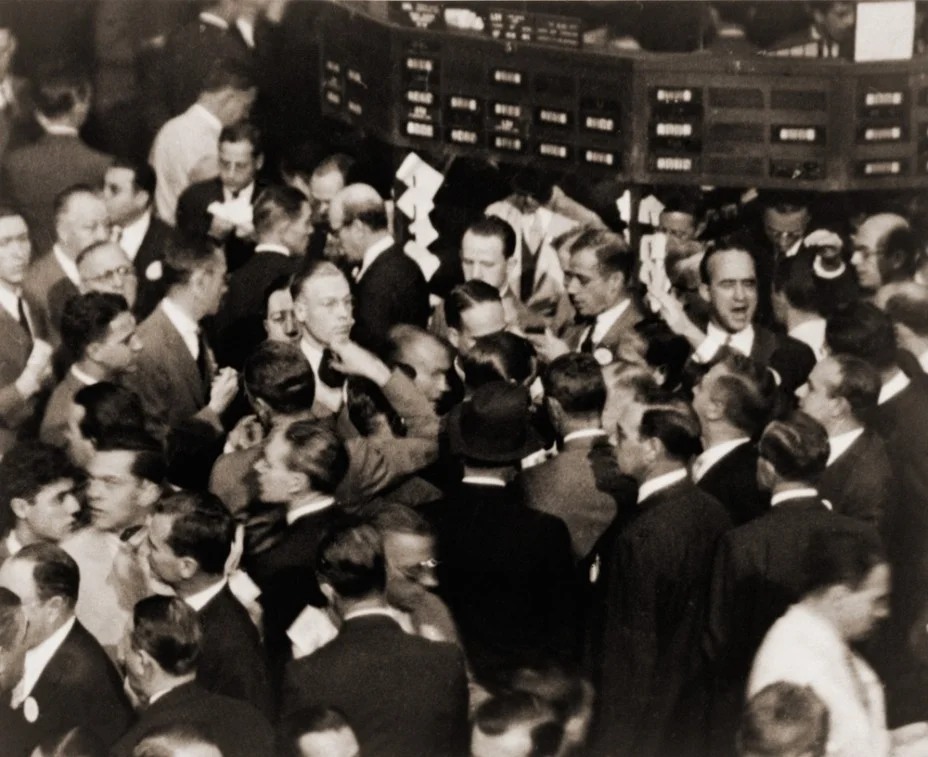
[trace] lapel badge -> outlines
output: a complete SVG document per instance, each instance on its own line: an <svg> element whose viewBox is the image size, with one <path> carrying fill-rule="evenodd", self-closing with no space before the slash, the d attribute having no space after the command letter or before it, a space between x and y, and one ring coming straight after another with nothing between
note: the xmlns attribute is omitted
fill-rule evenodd
<svg viewBox="0 0 928 757"><path fill-rule="evenodd" d="M39 707L36 699L30 696L23 701L23 713L26 720L31 724L37 722L39 715Z"/></svg>

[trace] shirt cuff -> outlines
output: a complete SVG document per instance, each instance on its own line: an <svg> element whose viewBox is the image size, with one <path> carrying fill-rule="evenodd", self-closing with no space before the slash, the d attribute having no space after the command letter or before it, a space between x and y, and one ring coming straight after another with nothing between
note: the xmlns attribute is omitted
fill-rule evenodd
<svg viewBox="0 0 928 757"><path fill-rule="evenodd" d="M705 364L711 361L715 356L722 345L722 342L708 335L700 344L694 352L693 358L696 362Z"/></svg>

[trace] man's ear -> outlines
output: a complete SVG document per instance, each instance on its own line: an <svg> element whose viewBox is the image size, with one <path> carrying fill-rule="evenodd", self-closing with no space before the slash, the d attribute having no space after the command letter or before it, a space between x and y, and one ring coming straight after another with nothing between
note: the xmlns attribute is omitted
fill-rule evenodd
<svg viewBox="0 0 928 757"><path fill-rule="evenodd" d="M563 408L558 400L552 397L546 396L545 401L547 404L549 414L552 422L556 428L560 428L560 426L563 422L565 414Z"/></svg>
<svg viewBox="0 0 928 757"><path fill-rule="evenodd" d="M455 350L459 350L460 343L461 337L460 332L457 328L448 327L447 332L447 336L448 340L455 349Z"/></svg>
<svg viewBox="0 0 928 757"><path fill-rule="evenodd" d="M701 298L707 303L711 301L711 297L710 290L709 286L703 282L700 282L699 287L699 293Z"/></svg>
<svg viewBox="0 0 928 757"><path fill-rule="evenodd" d="M155 483L143 478L139 500L139 504L147 510L153 506L155 502L159 499L162 493L162 488Z"/></svg>
<svg viewBox="0 0 928 757"><path fill-rule="evenodd" d="M264 154L260 154L256 156L255 163L256 172L261 170L264 164Z"/></svg>
<svg viewBox="0 0 928 757"><path fill-rule="evenodd" d="M188 580L194 576L199 570L199 564L194 558L187 556L180 558L180 565L179 570L184 580Z"/></svg>
<svg viewBox="0 0 928 757"><path fill-rule="evenodd" d="M320 582L320 589L323 594L327 598L329 605L334 606L337 596L337 594L333 587L327 582Z"/></svg>
<svg viewBox="0 0 928 757"><path fill-rule="evenodd" d="M17 519L24 520L27 516L27 511L31 504L25 498L16 497L11 500L10 505L12 511Z"/></svg>

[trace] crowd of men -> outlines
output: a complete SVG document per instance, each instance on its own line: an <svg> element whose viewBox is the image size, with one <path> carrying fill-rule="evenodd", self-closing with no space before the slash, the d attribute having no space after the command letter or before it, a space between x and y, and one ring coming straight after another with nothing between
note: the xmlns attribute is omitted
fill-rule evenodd
<svg viewBox="0 0 928 757"><path fill-rule="evenodd" d="M170 32L165 45L215 51L198 79L178 76L145 161L101 153L81 141L92 89L71 71L51 71L26 88L9 74L16 36L0 27L4 141L0 244L0 753L6 757L506 757L911 756L928 754L928 301L926 244L916 207L858 209L821 198L664 192L653 230L666 249L658 273L609 214L585 207L549 177L526 173L461 225L435 275L405 252L389 198L358 178L366 155L329 154L307 164L301 148L269 161L260 129L263 93L246 62L220 52L238 43L245 58L272 4L222 0Z"/></svg>

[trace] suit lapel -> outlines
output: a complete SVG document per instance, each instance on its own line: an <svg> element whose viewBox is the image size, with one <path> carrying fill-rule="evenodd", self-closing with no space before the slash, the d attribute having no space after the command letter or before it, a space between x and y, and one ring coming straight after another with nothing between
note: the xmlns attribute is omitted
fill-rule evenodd
<svg viewBox="0 0 928 757"><path fill-rule="evenodd" d="M773 333L762 327L755 327L755 333L754 342L752 346L750 357L762 365L767 365L777 346L777 342L776 337Z"/></svg>
<svg viewBox="0 0 928 757"><path fill-rule="evenodd" d="M164 337L160 350L163 355L164 365L173 367L179 379L183 381L192 393L198 405L204 404L205 398L205 387L197 365L181 335L159 307L151 317L161 319L157 322L158 330Z"/></svg>
<svg viewBox="0 0 928 757"><path fill-rule="evenodd" d="M5 308L0 307L0 332L7 339L14 343L19 350L28 352L31 347L30 339L22 325L9 314ZM12 359L14 356L4 349L4 353L0 359Z"/></svg>
<svg viewBox="0 0 928 757"><path fill-rule="evenodd" d="M642 318L641 314L634 302L630 302L628 306L609 330L597 346L605 347L613 351L619 346L629 329L633 328Z"/></svg>

